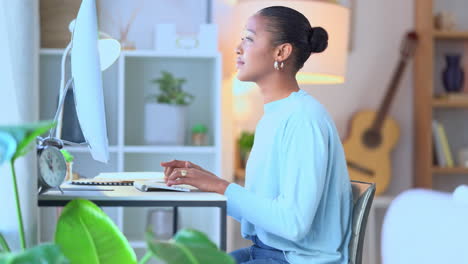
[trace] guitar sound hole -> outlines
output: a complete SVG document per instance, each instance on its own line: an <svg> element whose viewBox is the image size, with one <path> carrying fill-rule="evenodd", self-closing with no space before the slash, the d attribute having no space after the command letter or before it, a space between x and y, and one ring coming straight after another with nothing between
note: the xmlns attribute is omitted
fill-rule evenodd
<svg viewBox="0 0 468 264"><path fill-rule="evenodd" d="M367 130L363 135L363 142L367 147L371 148L375 148L379 146L381 144L382 138L380 133L376 131L371 130Z"/></svg>

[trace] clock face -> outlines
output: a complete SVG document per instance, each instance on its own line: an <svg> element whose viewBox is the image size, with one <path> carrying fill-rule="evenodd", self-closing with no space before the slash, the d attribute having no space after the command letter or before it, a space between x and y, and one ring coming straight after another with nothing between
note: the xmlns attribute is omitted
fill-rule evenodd
<svg viewBox="0 0 468 264"><path fill-rule="evenodd" d="M65 159L64 159L63 155L58 148L49 146L44 149L41 153L39 159L39 168L40 176L45 183L51 187L55 187L59 186L65 178L67 170L66 163Z"/></svg>

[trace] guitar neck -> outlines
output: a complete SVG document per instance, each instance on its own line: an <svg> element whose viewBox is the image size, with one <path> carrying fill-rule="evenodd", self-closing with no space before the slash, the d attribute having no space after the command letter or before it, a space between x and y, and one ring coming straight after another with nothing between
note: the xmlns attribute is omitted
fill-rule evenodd
<svg viewBox="0 0 468 264"><path fill-rule="evenodd" d="M403 73L406 65L407 59L401 58L392 78L389 89L387 91L382 102L381 103L375 119L371 127L372 131L379 131L388 112L392 101L395 95L401 79L401 76Z"/></svg>

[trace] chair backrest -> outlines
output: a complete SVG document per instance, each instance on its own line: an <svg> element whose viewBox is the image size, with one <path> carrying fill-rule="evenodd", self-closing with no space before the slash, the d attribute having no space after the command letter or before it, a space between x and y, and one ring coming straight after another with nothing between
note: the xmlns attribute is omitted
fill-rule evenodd
<svg viewBox="0 0 468 264"><path fill-rule="evenodd" d="M349 247L349 264L362 264L362 253L366 227L368 217L374 196L376 187L374 183L370 183L357 181L351 181L352 190L353 194L353 205L352 228L352 233L350 242Z"/></svg>

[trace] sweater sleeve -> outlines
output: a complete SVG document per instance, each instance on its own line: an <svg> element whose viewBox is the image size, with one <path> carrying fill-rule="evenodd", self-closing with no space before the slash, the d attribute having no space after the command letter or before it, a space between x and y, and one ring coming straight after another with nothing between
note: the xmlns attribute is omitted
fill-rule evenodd
<svg viewBox="0 0 468 264"><path fill-rule="evenodd" d="M273 199L262 197L236 184L230 184L226 190L228 213L236 219L244 219L266 231L293 241L301 240L309 231L320 202L326 180L328 157L328 145L329 135L325 124L300 118L288 121L281 144L282 154L281 152L280 170L275 173L280 173L284 175L274 175L275 179L281 179L281 184L278 196Z"/></svg>

